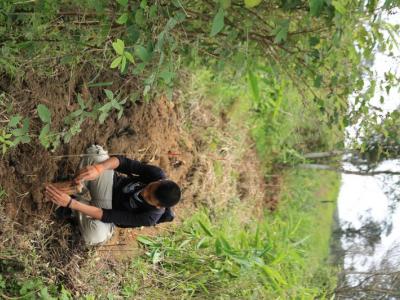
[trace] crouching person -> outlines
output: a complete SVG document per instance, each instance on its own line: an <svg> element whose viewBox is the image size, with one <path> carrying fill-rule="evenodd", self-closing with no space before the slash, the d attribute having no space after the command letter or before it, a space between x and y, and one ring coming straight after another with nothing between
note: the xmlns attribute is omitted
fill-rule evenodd
<svg viewBox="0 0 400 300"><path fill-rule="evenodd" d="M87 156L81 161L80 170L74 181L78 184L82 183L85 188L90 192L91 202L86 202L68 194L55 186L50 184L46 186L46 197L61 207L64 214L71 209L78 222L80 231L86 244L93 245L103 243L111 238L115 226L122 227L131 227L152 226L158 223L172 220L174 216L170 208L179 202L181 195L180 187L173 181L166 179L165 173L158 167L146 164L120 156L109 157L107 153L101 146L93 145L87 149ZM123 176L119 172L128 176Z"/></svg>

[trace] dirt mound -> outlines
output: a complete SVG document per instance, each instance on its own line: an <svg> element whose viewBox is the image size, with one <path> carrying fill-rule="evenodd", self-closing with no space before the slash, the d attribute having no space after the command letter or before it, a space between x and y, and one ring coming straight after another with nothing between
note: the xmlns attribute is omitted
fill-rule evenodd
<svg viewBox="0 0 400 300"><path fill-rule="evenodd" d="M79 154L83 154L87 146L94 143L102 145L112 154L125 154L129 157L137 159L161 166L172 179L178 182L183 180L191 166L193 155L193 148L187 136L181 128L181 115L172 102L163 97L159 98L147 104L140 100L134 103L128 102L125 106L124 113L121 119L117 120L116 114L112 113L102 126L91 120L86 120L82 127L82 131L67 144L63 144L53 153L44 149L35 138L33 143L21 145L5 156L0 162L0 186L8 193L5 202L5 210L10 217L22 224L29 223L32 216L49 217L54 206L44 200L42 193L44 182L64 180L71 178L75 172L79 161ZM66 115L77 108L75 101L77 93L81 93L85 99L92 98L97 103L102 103L105 97L101 88L88 89L87 84L95 75L94 70L84 70L70 77L68 73L63 72L52 78L36 78L32 75L27 74L25 81L12 83L7 79L0 80L0 86L15 104L14 112L26 116L35 116L37 104L42 103L49 107L52 113L52 128L61 130ZM100 81L112 81L113 85L109 89L116 90L118 86L123 94L128 94L136 88L136 84L132 78L121 78L108 74L103 74ZM31 117L31 130L38 133L42 125L38 117Z"/></svg>

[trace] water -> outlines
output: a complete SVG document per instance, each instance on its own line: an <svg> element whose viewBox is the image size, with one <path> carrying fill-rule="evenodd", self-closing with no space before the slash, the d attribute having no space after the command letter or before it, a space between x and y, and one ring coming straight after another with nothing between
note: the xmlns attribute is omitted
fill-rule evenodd
<svg viewBox="0 0 400 300"><path fill-rule="evenodd" d="M343 174L338 203L337 222L341 233L335 242L340 244L343 256L340 260L343 266L343 270L339 284L338 299L400 299L400 277L400 255L400 176L364 176ZM389 57L377 52L373 67L379 77L383 77L384 72L391 70L399 75L399 64L396 57ZM377 90L372 103L382 109L384 113L392 111L400 106L400 92L393 88L389 95L385 95L386 102L382 104L378 101L382 94ZM400 171L400 160L384 161L377 170L385 170ZM400 24L400 12L393 15L388 15L384 18L393 24ZM348 135L352 136L353 128L348 128ZM400 49L395 50L395 56L400 56ZM351 169L351 165L344 166ZM352 289L346 289L349 285Z"/></svg>

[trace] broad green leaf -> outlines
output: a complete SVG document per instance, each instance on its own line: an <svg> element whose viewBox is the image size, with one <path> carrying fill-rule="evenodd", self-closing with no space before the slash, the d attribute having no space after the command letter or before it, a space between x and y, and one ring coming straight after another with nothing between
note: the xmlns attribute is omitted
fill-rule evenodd
<svg viewBox="0 0 400 300"><path fill-rule="evenodd" d="M135 75L140 75L144 70L146 66L146 64L144 63L139 63L139 65L138 63L134 69L133 68L132 74Z"/></svg>
<svg viewBox="0 0 400 300"><path fill-rule="evenodd" d="M23 128L26 133L28 132L30 123L30 119L29 118L25 118L23 121Z"/></svg>
<svg viewBox="0 0 400 300"><path fill-rule="evenodd" d="M147 62L150 58L150 55L146 48L141 45L137 45L139 46L136 46L134 52L135 50L135 55L140 58L143 62Z"/></svg>
<svg viewBox="0 0 400 300"><path fill-rule="evenodd" d="M171 83L172 80L175 74L174 73L167 70L162 71L159 75L159 77L163 79L167 84Z"/></svg>
<svg viewBox="0 0 400 300"><path fill-rule="evenodd" d="M104 112L105 113L101 113L99 117L99 123L102 124L103 124L108 115L108 113Z"/></svg>
<svg viewBox="0 0 400 300"><path fill-rule="evenodd" d="M220 4L222 8L226 10L227 9L231 6L231 0L220 0Z"/></svg>
<svg viewBox="0 0 400 300"><path fill-rule="evenodd" d="M157 9L158 9L157 5L153 4L153 6L152 4L149 10L149 17L152 19L156 17L157 15Z"/></svg>
<svg viewBox="0 0 400 300"><path fill-rule="evenodd" d="M124 52L124 55L128 61L132 62L130 63L135 63L134 59L132 54L128 52Z"/></svg>
<svg viewBox="0 0 400 300"><path fill-rule="evenodd" d="M222 8L220 8L214 18L212 23L212 27L210 35L211 37L216 35L217 34L223 29L224 25L224 9Z"/></svg>
<svg viewBox="0 0 400 300"><path fill-rule="evenodd" d="M121 106L120 104L117 100L113 99L111 102L112 106L113 107L119 110L123 108Z"/></svg>
<svg viewBox="0 0 400 300"><path fill-rule="evenodd" d="M39 104L37 107L37 111L40 119L45 123L50 123L51 121L51 113L47 107L48 106L42 105L44 104Z"/></svg>
<svg viewBox="0 0 400 300"><path fill-rule="evenodd" d="M108 113L108 112L112 107L112 102L109 102L99 108L98 110L101 112Z"/></svg>
<svg viewBox="0 0 400 300"><path fill-rule="evenodd" d="M115 51L118 55L122 55L124 51L125 46L124 41L120 40L122 39L117 39L117 41L112 43L112 45Z"/></svg>
<svg viewBox="0 0 400 300"><path fill-rule="evenodd" d="M122 117L123 113L123 109L120 109L117 115L117 118L118 120Z"/></svg>
<svg viewBox="0 0 400 300"><path fill-rule="evenodd" d="M24 130L22 128L19 128L15 129L11 131L12 135L17 136L15 137L21 136L25 134Z"/></svg>
<svg viewBox="0 0 400 300"><path fill-rule="evenodd" d="M126 39L129 44L135 44L138 40L140 36L140 31L138 27L134 24L129 26L126 29Z"/></svg>
<svg viewBox="0 0 400 300"><path fill-rule="evenodd" d="M8 127L16 127L21 120L23 118L19 115L14 115L16 116L12 116L9 121L8 123Z"/></svg>
<svg viewBox="0 0 400 300"><path fill-rule="evenodd" d="M24 135L19 137L18 137L21 143L28 143L32 140L31 139L28 135Z"/></svg>
<svg viewBox="0 0 400 300"><path fill-rule="evenodd" d="M107 89L104 89L104 91L108 99L112 100L114 97L114 96L113 92Z"/></svg>
<svg viewBox="0 0 400 300"><path fill-rule="evenodd" d="M49 148L50 144L48 137L48 135L50 132L50 124L46 124L41 130L39 136L39 140L40 142L46 149Z"/></svg>
<svg viewBox="0 0 400 300"><path fill-rule="evenodd" d="M258 6L261 2L263 0L244 0L245 7L248 8L252 8Z"/></svg>
<svg viewBox="0 0 400 300"><path fill-rule="evenodd" d="M319 16L320 13L323 6L325 0L309 0L310 12L311 15L314 16Z"/></svg>
<svg viewBox="0 0 400 300"><path fill-rule="evenodd" d="M127 60L125 56L123 56L122 59L120 67L120 71L123 72L125 71Z"/></svg>
<svg viewBox="0 0 400 300"><path fill-rule="evenodd" d="M112 62L110 66L110 68L115 68L119 66L122 60L122 56L118 56L120 57L115 58Z"/></svg>
<svg viewBox="0 0 400 300"><path fill-rule="evenodd" d="M84 109L86 107L84 101L81 96L81 94L78 94L77 97L77 101L79 105L81 108L82 109Z"/></svg>
<svg viewBox="0 0 400 300"><path fill-rule="evenodd" d="M146 22L143 10L142 9L138 9L135 14L135 20L136 24L140 26L140 27L144 26Z"/></svg>
<svg viewBox="0 0 400 300"><path fill-rule="evenodd" d="M146 9L148 5L147 2L147 0L143 0L140 2L140 6L142 9Z"/></svg>
<svg viewBox="0 0 400 300"><path fill-rule="evenodd" d="M126 23L128 19L128 15L127 13L123 13L116 21L116 23L120 24L121 25L125 24Z"/></svg>
<svg viewBox="0 0 400 300"><path fill-rule="evenodd" d="M274 32L276 36L275 37L275 41L276 43L280 43L286 40L289 28L290 21L287 19L288 20L283 20L279 22L277 27Z"/></svg>
<svg viewBox="0 0 400 300"><path fill-rule="evenodd" d="M347 9L345 7L341 2L337 0L333 0L332 3L332 4L339 13L343 15L346 14Z"/></svg>

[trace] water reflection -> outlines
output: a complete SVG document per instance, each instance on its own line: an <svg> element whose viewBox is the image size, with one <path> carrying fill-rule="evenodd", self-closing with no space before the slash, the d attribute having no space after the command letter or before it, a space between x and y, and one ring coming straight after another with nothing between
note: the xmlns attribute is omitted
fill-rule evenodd
<svg viewBox="0 0 400 300"><path fill-rule="evenodd" d="M344 174L338 200L338 220L339 226L336 230L336 241L340 243L340 248L341 255L340 259L343 269L338 290L338 299L400 299L400 187L400 176L368 176L348 175ZM393 160L382 163L378 169L390 169L395 171L400 169L400 161Z"/></svg>

